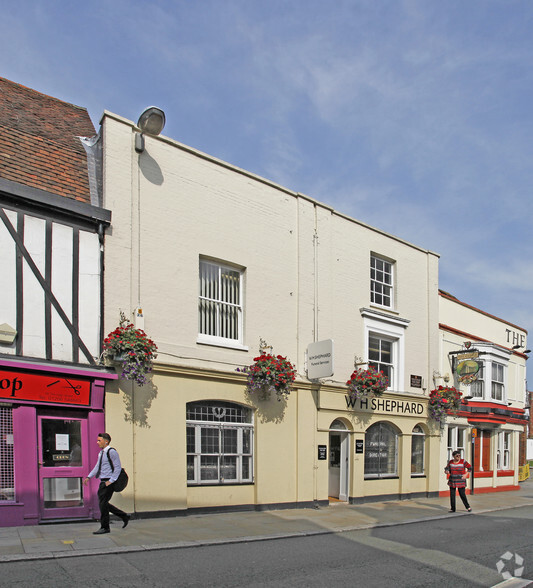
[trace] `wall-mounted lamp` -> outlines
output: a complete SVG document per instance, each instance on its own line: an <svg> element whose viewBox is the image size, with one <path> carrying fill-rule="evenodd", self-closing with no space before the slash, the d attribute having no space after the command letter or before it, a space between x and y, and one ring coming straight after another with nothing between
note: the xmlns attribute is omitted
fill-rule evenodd
<svg viewBox="0 0 533 588"><path fill-rule="evenodd" d="M523 346L521 345L515 345L510 349L514 350L518 349Z"/></svg>
<svg viewBox="0 0 533 588"><path fill-rule="evenodd" d="M135 151L141 153L145 150L144 134L147 134L151 136L156 136L161 133L165 125L166 119L163 110L157 107L153 106L144 110L140 116L137 125L141 132L135 134Z"/></svg>
<svg viewBox="0 0 533 588"><path fill-rule="evenodd" d="M511 402L506 403L509 405L507 406L512 406L513 403Z"/></svg>

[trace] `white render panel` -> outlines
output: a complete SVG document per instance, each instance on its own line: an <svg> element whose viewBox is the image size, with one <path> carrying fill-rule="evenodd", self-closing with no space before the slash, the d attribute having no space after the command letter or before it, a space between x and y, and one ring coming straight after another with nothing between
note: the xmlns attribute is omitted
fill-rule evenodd
<svg viewBox="0 0 533 588"><path fill-rule="evenodd" d="M3 222L0 222L0 251L3 253L0 256L0 275L2 279L0 314L0 324L7 323L16 330L16 246L15 242L8 231ZM0 352L4 353L14 354L16 349L16 342L11 345L0 345ZM17 212L3 209L12 224L16 229L17 223Z"/></svg>
<svg viewBox="0 0 533 588"><path fill-rule="evenodd" d="M73 228L57 223L52 223L52 274L51 279L52 291L68 318L72 321L72 297L73 257ZM52 307L52 357L57 360L72 361L72 335L54 307Z"/></svg>
<svg viewBox="0 0 533 588"><path fill-rule="evenodd" d="M46 357L45 342L45 297L44 290L28 265L24 260L23 265L23 305L24 309L23 328L23 355L42 358ZM24 244L40 272L44 277L45 265L45 234L46 224L44 220L26 215L25 219L24 234Z"/></svg>
<svg viewBox="0 0 533 588"><path fill-rule="evenodd" d="M98 234L80 231L79 238L79 333L82 340L95 358L99 356L99 342L101 310L100 305L100 246ZM85 363L89 360L80 352L79 361Z"/></svg>

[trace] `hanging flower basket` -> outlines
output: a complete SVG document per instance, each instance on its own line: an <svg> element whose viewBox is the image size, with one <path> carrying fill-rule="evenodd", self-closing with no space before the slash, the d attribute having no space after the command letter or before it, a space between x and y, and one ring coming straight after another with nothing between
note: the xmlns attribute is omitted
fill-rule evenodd
<svg viewBox="0 0 533 588"><path fill-rule="evenodd" d="M430 418L443 425L448 414L456 414L461 405L462 393L454 387L449 387L439 386L439 387L431 391L429 396L428 413Z"/></svg>
<svg viewBox="0 0 533 588"><path fill-rule="evenodd" d="M147 380L147 374L151 372L153 367L153 361L157 356L157 346L146 334L143 330L137 328L127 320L123 312L121 312L119 326L104 339L104 355L109 359L122 364L122 372L121 377L135 382L141 386L145 384Z"/></svg>
<svg viewBox="0 0 533 588"><path fill-rule="evenodd" d="M389 384L388 379L380 370L379 372L373 367L371 366L367 369L356 369L352 374L350 378L346 383L348 387L350 397L355 399L373 394L375 396L381 396L385 390L387 390Z"/></svg>
<svg viewBox="0 0 533 588"><path fill-rule="evenodd" d="M271 393L275 392L279 400L289 395L296 376L295 366L285 357L268 353L263 353L259 356L254 358L254 364L241 368L237 368L236 371L247 374L247 389L248 393L256 395L261 398L267 398Z"/></svg>

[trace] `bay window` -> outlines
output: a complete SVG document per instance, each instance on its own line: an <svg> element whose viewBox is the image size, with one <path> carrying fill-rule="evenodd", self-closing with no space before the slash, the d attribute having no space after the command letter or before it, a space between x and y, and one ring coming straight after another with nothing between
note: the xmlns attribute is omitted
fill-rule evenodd
<svg viewBox="0 0 533 588"><path fill-rule="evenodd" d="M488 402L492 401L505 403L507 400L507 373L510 351L495 344L478 342L475 346L474 350L480 352L480 358L477 360L480 368L477 374L477 379L469 384L468 390L465 395Z"/></svg>

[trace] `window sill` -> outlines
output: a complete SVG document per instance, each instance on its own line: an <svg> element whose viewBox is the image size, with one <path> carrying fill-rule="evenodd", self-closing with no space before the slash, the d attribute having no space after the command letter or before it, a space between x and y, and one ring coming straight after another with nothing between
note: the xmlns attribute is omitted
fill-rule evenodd
<svg viewBox="0 0 533 588"><path fill-rule="evenodd" d="M493 475L493 471L475 471L474 473L474 477L477 478L485 478L492 477Z"/></svg>
<svg viewBox="0 0 533 588"><path fill-rule="evenodd" d="M365 481L370 480L384 480L395 479L399 479L398 475L373 475L369 476L365 476Z"/></svg>
<svg viewBox="0 0 533 588"><path fill-rule="evenodd" d="M256 483L253 481L239 482L231 481L226 482L188 482L187 487L209 487L218 486L216 487L225 486L252 486Z"/></svg>
<svg viewBox="0 0 533 588"><path fill-rule="evenodd" d="M369 307L376 310L385 311L392 314L399 315L399 312L392 307L385 306L374 303L370 303Z"/></svg>
<svg viewBox="0 0 533 588"><path fill-rule="evenodd" d="M196 342L198 344L224 348L242 351L249 351L248 346L243 345L238 342L230 340L225 340L221 338L209 337L199 335Z"/></svg>
<svg viewBox="0 0 533 588"><path fill-rule="evenodd" d="M426 478L426 475L424 474L411 474L411 478Z"/></svg>

